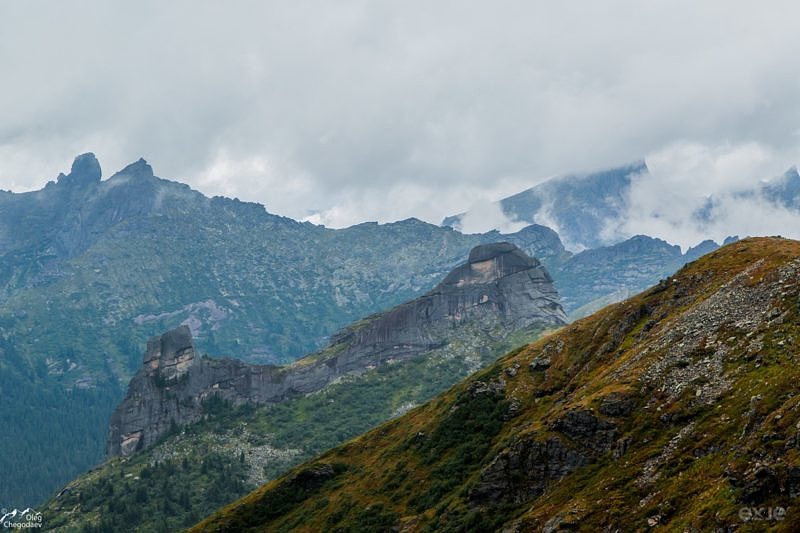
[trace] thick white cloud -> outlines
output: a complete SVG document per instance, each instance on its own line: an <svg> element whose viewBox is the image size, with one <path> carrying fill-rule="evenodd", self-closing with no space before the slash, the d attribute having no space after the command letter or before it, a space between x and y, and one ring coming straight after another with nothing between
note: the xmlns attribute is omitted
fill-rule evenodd
<svg viewBox="0 0 800 533"><path fill-rule="evenodd" d="M789 211L768 202L758 194L758 184L763 180L779 178L787 168L783 159L765 146L753 142L740 145L707 146L695 143L677 143L647 157L649 172L633 180L628 218L620 229L623 235L643 234L659 236L686 248L708 238L721 242L726 236L779 235L800 238L800 214L796 211ZM696 216L709 204L713 205L712 215L707 222Z"/></svg>
<svg viewBox="0 0 800 533"><path fill-rule="evenodd" d="M502 210L499 203L486 200L476 202L472 205L460 220L459 229L465 233L480 233L496 229L504 233L512 233L520 230L529 224L513 220L508 217Z"/></svg>
<svg viewBox="0 0 800 533"><path fill-rule="evenodd" d="M532 185L547 175L611 166L653 154L692 155L674 146L751 147L781 167L798 162L800 122L800 62L796 60L798 5L794 2L655 1L563 2L322 2L193 1L116 3L91 0L70 2L33 0L0 3L0 188L36 189L69 165L75 153L97 152L106 175L143 155L159 175L184 181L209 194L224 194L265 203L270 211L339 226L370 219L383 221L415 216L432 221ZM733 183L766 176L738 174L738 161L713 169L714 178ZM678 169L685 164L677 159L663 164ZM668 174L685 186L685 178L670 170ZM754 154L739 154L748 166Z"/></svg>

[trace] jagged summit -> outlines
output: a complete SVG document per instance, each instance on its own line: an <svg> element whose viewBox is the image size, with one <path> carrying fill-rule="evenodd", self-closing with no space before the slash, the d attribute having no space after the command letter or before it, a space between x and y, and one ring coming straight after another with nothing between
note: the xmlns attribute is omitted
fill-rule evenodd
<svg viewBox="0 0 800 533"><path fill-rule="evenodd" d="M75 158L72 164L69 175L59 174L57 181L59 184L72 185L83 185L100 182L102 173L100 165L97 159L93 153L89 152L80 155Z"/></svg>
<svg viewBox="0 0 800 533"><path fill-rule="evenodd" d="M70 175L81 175L93 178L99 180L101 176L101 167L94 153L90 152L79 155L75 158L72 164Z"/></svg>
<svg viewBox="0 0 800 533"><path fill-rule="evenodd" d="M599 247L608 243L597 229L604 227L606 221L619 219L627 210L631 181L649 171L644 160L638 160L626 165L588 173L570 174L553 177L521 192L500 200L497 205L510 221L532 224L543 221L557 232L566 245L576 250ZM441 224L459 229L466 212L444 218Z"/></svg>
<svg viewBox="0 0 800 533"><path fill-rule="evenodd" d="M235 404L247 403L262 404L281 402L298 395L318 391L341 376L359 374L382 364L403 361L447 348L451 343L462 345L492 341L528 329L540 330L564 325L566 317L551 279L543 266L510 243L497 243L473 248L468 262L456 268L433 290L420 297L360 321L334 335L326 349L284 367L269 365L249 365L234 359L196 359L190 329L184 325L149 341L142 368L130 382L127 396L113 414L109 425L108 455L128 455L150 446L173 425L194 422L202 416L203 402L212 395Z"/></svg>
<svg viewBox="0 0 800 533"><path fill-rule="evenodd" d="M150 178L154 177L154 172L152 166L143 158L139 158L138 160L126 166L115 174L111 179L122 176L141 178Z"/></svg>

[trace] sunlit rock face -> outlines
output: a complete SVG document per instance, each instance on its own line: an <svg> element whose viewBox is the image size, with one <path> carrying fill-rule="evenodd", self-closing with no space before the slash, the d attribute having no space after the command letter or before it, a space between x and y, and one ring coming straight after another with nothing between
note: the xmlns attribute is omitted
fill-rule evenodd
<svg viewBox="0 0 800 533"><path fill-rule="evenodd" d="M182 326L159 337L149 340L143 362L143 368L152 376L157 376L164 380L170 380L184 375L195 362L195 351L189 326Z"/></svg>

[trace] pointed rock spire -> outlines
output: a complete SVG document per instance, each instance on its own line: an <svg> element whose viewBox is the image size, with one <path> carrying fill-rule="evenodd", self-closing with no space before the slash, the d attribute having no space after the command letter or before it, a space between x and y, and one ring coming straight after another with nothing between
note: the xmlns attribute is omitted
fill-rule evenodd
<svg viewBox="0 0 800 533"><path fill-rule="evenodd" d="M73 161L70 173L67 175L59 174L57 183L69 185L85 185L100 182L102 173L100 165L97 159L93 153L89 152L77 156Z"/></svg>

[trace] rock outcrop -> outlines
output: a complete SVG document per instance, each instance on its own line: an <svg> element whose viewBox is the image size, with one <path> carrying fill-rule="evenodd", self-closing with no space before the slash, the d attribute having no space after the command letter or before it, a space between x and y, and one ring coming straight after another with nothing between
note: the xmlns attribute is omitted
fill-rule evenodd
<svg viewBox="0 0 800 533"><path fill-rule="evenodd" d="M56 180L60 184L70 186L83 186L100 183L101 177L101 166L93 153L85 153L75 158L72 165L69 175L59 174Z"/></svg>
<svg viewBox="0 0 800 533"><path fill-rule="evenodd" d="M203 417L204 403L212 397L235 404L247 403L267 404L319 390L340 376L360 373L385 363L406 360L446 346L453 341L493 333L507 333L530 327L551 327L564 325L566 318L550 276L540 263L508 242L477 246L471 251L468 261L454 270L435 288L421 297L360 321L334 335L328 347L289 366L251 365L232 359L197 358L189 327L182 326L148 342L142 367L131 381L127 396L111 417L108 439L108 454L125 456L150 446L174 425L190 423Z"/></svg>

